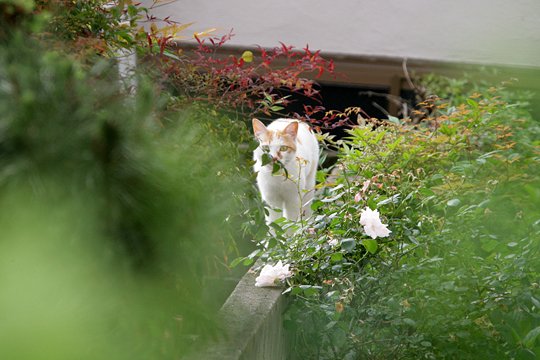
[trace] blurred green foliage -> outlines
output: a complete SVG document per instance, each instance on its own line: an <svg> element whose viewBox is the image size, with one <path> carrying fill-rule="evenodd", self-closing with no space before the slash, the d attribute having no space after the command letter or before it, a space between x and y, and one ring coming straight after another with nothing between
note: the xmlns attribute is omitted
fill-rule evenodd
<svg viewBox="0 0 540 360"><path fill-rule="evenodd" d="M234 134L223 130L233 121L224 114L203 106L177 107L174 99L150 77L138 75L139 87L136 95L127 95L122 91L114 62L103 58L82 65L61 51L51 49L36 36L28 36L31 25L18 23L0 43L0 258L0 359L122 359L177 358L193 349L194 342L220 336L220 325L214 316L232 285L224 282L231 274L227 267L228 257L238 251L233 240L240 234L238 218L240 200L247 190L246 160L236 143L236 139L250 136L244 123L236 124Z"/></svg>

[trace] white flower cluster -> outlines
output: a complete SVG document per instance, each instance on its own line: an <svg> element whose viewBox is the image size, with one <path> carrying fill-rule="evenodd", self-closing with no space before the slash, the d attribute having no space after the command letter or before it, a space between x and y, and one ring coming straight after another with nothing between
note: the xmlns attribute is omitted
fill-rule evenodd
<svg viewBox="0 0 540 360"><path fill-rule="evenodd" d="M260 274L256 279L255 286L260 287L266 287L279 286L281 281L291 276L293 274L289 270L289 264L283 265L280 260L276 265L273 266L268 264L263 267Z"/></svg>
<svg viewBox="0 0 540 360"><path fill-rule="evenodd" d="M361 211L360 224L363 225L365 233L373 239L380 237L387 237L391 232L386 225L381 223L379 212L376 210L372 210L368 207Z"/></svg>
<svg viewBox="0 0 540 360"><path fill-rule="evenodd" d="M293 275L289 268L290 264L283 264L282 261L278 261L275 265L266 264L262 269L255 281L255 286L260 287L269 287L280 286L282 281ZM361 211L360 222L363 227L365 233L373 239L380 237L388 237L391 232L386 225L381 222L379 212L376 210L372 210L368 207ZM333 246L337 245L337 240L333 239L328 243Z"/></svg>

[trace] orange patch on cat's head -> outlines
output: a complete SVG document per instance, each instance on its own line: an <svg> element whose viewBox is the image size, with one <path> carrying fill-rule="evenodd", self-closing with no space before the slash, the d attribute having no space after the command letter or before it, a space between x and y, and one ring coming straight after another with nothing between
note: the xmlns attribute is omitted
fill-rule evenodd
<svg viewBox="0 0 540 360"><path fill-rule="evenodd" d="M283 130L281 131L277 131L272 134L272 138L279 139L277 138L281 139L282 144L287 146L294 151L296 151L296 137L293 137L288 133Z"/></svg>
<svg viewBox="0 0 540 360"><path fill-rule="evenodd" d="M296 143L297 139L298 127L299 126L298 122L291 122L290 124L286 126L283 130L279 131L278 131L276 135L280 137L283 141L283 145L287 146L295 151L296 149Z"/></svg>
<svg viewBox="0 0 540 360"><path fill-rule="evenodd" d="M288 125L282 130L270 130L259 120L254 118L252 122L254 134L257 138L262 144L269 144L273 142L281 140L282 145L286 145L287 146L294 151L296 151L296 146L298 127L298 122L292 122Z"/></svg>

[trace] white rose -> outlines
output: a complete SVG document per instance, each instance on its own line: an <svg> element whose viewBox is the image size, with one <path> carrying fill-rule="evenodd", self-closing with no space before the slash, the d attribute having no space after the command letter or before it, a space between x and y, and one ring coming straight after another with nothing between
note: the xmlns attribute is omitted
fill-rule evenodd
<svg viewBox="0 0 540 360"><path fill-rule="evenodd" d="M386 225L381 223L379 212L376 210L372 210L368 207L361 211L360 224L363 225L365 233L373 239L380 237L387 237L391 232Z"/></svg>
<svg viewBox="0 0 540 360"><path fill-rule="evenodd" d="M256 279L255 286L260 287L266 287L279 286L279 282L291 276L293 274L289 270L289 264L283 265L280 260L276 265L273 266L268 264L263 267L260 274Z"/></svg>

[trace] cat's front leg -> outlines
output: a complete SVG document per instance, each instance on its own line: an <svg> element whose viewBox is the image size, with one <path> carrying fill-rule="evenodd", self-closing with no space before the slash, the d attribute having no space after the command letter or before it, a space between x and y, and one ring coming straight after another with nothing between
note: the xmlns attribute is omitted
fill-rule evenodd
<svg viewBox="0 0 540 360"><path fill-rule="evenodd" d="M301 199L295 200L297 199L289 199L288 201L284 203L283 211L284 213L284 217L291 221L297 221L300 217L302 210L301 202L299 200Z"/></svg>

